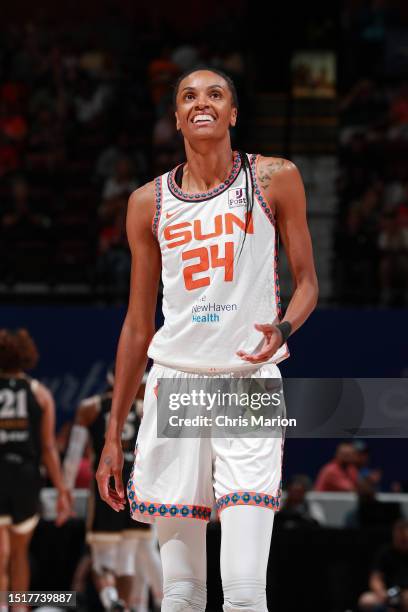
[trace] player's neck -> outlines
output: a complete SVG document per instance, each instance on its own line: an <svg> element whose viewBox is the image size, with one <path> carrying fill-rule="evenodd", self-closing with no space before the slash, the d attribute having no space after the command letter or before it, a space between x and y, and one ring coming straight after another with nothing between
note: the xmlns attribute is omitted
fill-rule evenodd
<svg viewBox="0 0 408 612"><path fill-rule="evenodd" d="M184 166L182 190L187 193L196 193L209 191L223 182L231 173L233 162L233 154L230 142L222 146L210 149L201 150L193 149L186 143L186 148L187 164Z"/></svg>

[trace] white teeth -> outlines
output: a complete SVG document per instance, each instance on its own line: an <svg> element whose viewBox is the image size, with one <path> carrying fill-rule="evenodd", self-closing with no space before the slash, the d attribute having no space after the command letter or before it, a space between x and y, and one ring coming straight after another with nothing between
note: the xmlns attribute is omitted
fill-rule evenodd
<svg viewBox="0 0 408 612"><path fill-rule="evenodd" d="M214 119L212 116L208 115L196 115L198 116L194 117L194 123L201 121L214 121Z"/></svg>

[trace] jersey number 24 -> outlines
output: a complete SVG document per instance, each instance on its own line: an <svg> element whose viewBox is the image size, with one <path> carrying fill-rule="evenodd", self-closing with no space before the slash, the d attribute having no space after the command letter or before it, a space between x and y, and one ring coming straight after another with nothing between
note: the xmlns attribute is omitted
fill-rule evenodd
<svg viewBox="0 0 408 612"><path fill-rule="evenodd" d="M220 256L218 245L212 245L209 247L202 247L182 252L182 260L187 261L191 259L199 259L198 263L186 266L183 270L184 283L187 290L191 290L210 285L210 276L202 276L199 278L194 278L193 275L219 267L224 268L224 282L230 282L233 280L234 268L233 269L234 251L234 242L225 242L225 252L224 257Z"/></svg>

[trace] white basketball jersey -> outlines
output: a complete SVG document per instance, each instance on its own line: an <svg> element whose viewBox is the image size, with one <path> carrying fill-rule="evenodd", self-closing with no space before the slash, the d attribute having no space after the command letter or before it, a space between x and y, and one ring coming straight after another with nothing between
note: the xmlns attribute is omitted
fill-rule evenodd
<svg viewBox="0 0 408 612"><path fill-rule="evenodd" d="M156 197L156 210L152 225L153 231L159 242L162 256L163 305L164 323L154 336L148 350L148 356L159 363L178 369L203 369L207 370L253 368L253 364L242 360L235 354L239 349L251 353L257 352L263 344L263 334L254 328L254 323L275 323L280 319L280 302L277 270L278 264L277 236L274 219L262 189L256 179L257 154L247 154L251 169L248 188L250 193L253 183L255 194L252 216L246 220L246 173L239 153L235 150L232 172L222 184L206 193L184 194L174 179L179 166L155 179ZM277 363L289 356L287 345L283 344L267 363ZM247 229L245 240L242 248L246 223Z"/></svg>

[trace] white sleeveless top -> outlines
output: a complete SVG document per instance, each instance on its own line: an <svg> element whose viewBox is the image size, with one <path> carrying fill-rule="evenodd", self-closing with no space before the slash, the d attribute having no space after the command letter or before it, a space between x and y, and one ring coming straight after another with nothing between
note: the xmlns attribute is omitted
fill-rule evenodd
<svg viewBox="0 0 408 612"><path fill-rule="evenodd" d="M280 302L278 276L278 237L272 212L269 208L265 195L256 178L257 154L248 154L255 194L252 217L249 221L245 241L240 255L246 220L246 175L239 153L234 151L234 162L230 176L222 184L206 193L184 194L174 179L179 166L155 179L156 209L152 224L153 233L159 241L162 259L163 303L164 323L152 339L147 355L155 361L172 368L190 371L232 371L238 369L253 369L254 365L239 358L235 351L257 352L263 342L263 334L254 328L254 323L275 323L280 319ZM267 363L277 363L289 356L287 345L283 344Z"/></svg>

